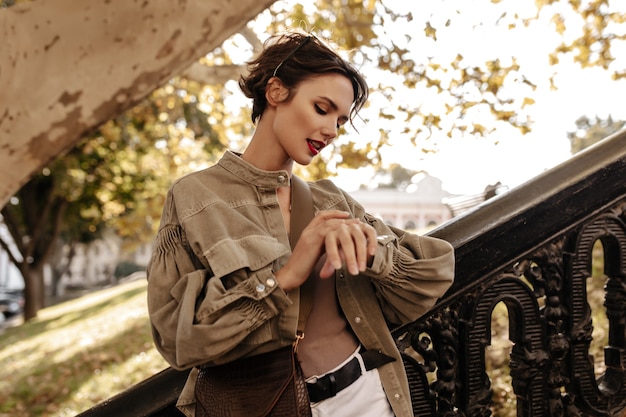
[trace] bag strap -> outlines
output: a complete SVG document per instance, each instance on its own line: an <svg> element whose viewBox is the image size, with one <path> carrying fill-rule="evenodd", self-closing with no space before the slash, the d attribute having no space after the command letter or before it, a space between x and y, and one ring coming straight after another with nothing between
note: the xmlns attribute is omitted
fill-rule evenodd
<svg viewBox="0 0 626 417"><path fill-rule="evenodd" d="M315 211L310 189L307 183L294 175L291 176L291 208L292 206L290 221L290 243L293 251L302 231L309 223L314 216ZM297 347L298 341L304 337L304 328L313 304L313 292L311 287L313 283L313 277L309 277L300 288L300 308L298 322L296 339L294 347Z"/></svg>
<svg viewBox="0 0 626 417"><path fill-rule="evenodd" d="M311 192L309 186L305 181L294 175L291 176L291 207L292 205L290 224L290 242L292 250L294 249L302 231L308 224L311 221L315 214Z"/></svg>

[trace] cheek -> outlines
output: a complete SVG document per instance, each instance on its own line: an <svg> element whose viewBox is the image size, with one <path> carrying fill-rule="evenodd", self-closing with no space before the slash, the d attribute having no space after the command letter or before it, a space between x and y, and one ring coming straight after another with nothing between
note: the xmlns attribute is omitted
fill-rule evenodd
<svg viewBox="0 0 626 417"><path fill-rule="evenodd" d="M316 129L320 117L308 103L302 103L296 99L283 107L276 120L276 128L280 128L281 131L291 130L297 130L307 135Z"/></svg>
<svg viewBox="0 0 626 417"><path fill-rule="evenodd" d="M316 125L318 121L320 116L312 110L306 107L301 106L296 108L295 115L296 119L300 128L307 130L316 130Z"/></svg>
<svg viewBox="0 0 626 417"><path fill-rule="evenodd" d="M282 137L285 139L303 135L303 131L308 128L308 124L305 120L301 110L291 107L289 108L285 108L283 111L279 112L274 120L274 130L277 135Z"/></svg>

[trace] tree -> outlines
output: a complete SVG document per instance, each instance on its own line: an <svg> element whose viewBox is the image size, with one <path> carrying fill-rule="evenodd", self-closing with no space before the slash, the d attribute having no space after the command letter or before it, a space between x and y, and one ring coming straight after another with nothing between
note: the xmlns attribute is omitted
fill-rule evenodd
<svg viewBox="0 0 626 417"><path fill-rule="evenodd" d="M136 180L140 174L131 158L141 158L146 163L156 161L157 147L141 157L131 148L116 153L102 152L108 144L109 149L122 148L122 133L143 130L119 128L134 125L125 114L107 123L93 134L97 126L143 99L159 86L210 50L271 2L241 1L226 8L215 2L193 1L183 5L147 3L137 4L117 0L95 4L79 4L65 0L44 0L33 3L23 2L0 12L0 29L6 38L0 57L0 94L1 162L0 200L2 219L11 233L13 242L0 242L25 278L25 318L32 318L44 304L43 268L60 238L71 247L73 242L94 239L103 227L118 224L121 235L128 235L129 223L143 222L143 227L132 227L133 233L152 228L152 222L146 222L145 210L160 210L163 201L152 204L145 196L156 189L164 191L154 180ZM198 117L198 105L181 105L188 127L205 133L207 118ZM50 163L50 158L67 152L81 137L85 138L82 145L66 154L60 162ZM35 176L6 204L10 190L16 190L36 171L42 173ZM184 158L184 149L177 149L176 158ZM38 89L23 89L23 85L37 85ZM2 9L16 2L3 1ZM45 68L47 76L41 77L41 68ZM29 118L37 114L36 124ZM74 71L85 76L76 77ZM168 106L172 98L163 102Z"/></svg>
<svg viewBox="0 0 626 417"><path fill-rule="evenodd" d="M69 152L60 158L27 183L2 210L3 219L13 240L0 242L25 279L25 319L34 318L39 309L45 305L43 277L43 268L57 252L53 275L58 278L70 266L73 249L77 243L88 243L98 238L104 228L112 229L131 244L145 241L152 236L163 205L164 193L172 179L181 175L202 155L203 163L208 164L225 145L221 138L208 123L209 116L201 110L200 87L184 79L170 81L165 87L155 91L148 99L100 127Z"/></svg>

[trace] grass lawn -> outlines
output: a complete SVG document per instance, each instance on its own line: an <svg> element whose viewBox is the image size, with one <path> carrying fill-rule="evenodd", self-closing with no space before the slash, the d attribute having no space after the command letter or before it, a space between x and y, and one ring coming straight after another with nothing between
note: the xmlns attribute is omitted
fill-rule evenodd
<svg viewBox="0 0 626 417"><path fill-rule="evenodd" d="M167 363L162 359L152 344L146 305L146 279L141 279L103 290L41 310L37 319L22 325L6 329L0 336L0 417L63 416L74 416L167 367Z"/></svg>

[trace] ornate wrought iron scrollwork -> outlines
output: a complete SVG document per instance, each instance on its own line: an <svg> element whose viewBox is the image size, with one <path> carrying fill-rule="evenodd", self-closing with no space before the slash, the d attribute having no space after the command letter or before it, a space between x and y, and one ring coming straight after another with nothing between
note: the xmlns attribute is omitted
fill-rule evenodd
<svg viewBox="0 0 626 417"><path fill-rule="evenodd" d="M490 416L492 403L491 382L486 372L485 349L491 342L491 315L496 304L505 303L509 316L509 337L513 344L509 364L513 390L517 396L517 416L612 416L618 410L626 407L626 286L626 233L623 203L563 233L500 270L494 272L460 293L446 305L411 326L402 342L404 348L410 347L421 357L420 372L425 375L436 371L436 379L431 382L426 396L435 416ZM596 381L589 355L593 324L585 284L590 274L591 250L596 240L601 240L605 249L605 266L607 277L604 305L610 325L610 343L605 349L606 372Z"/></svg>

